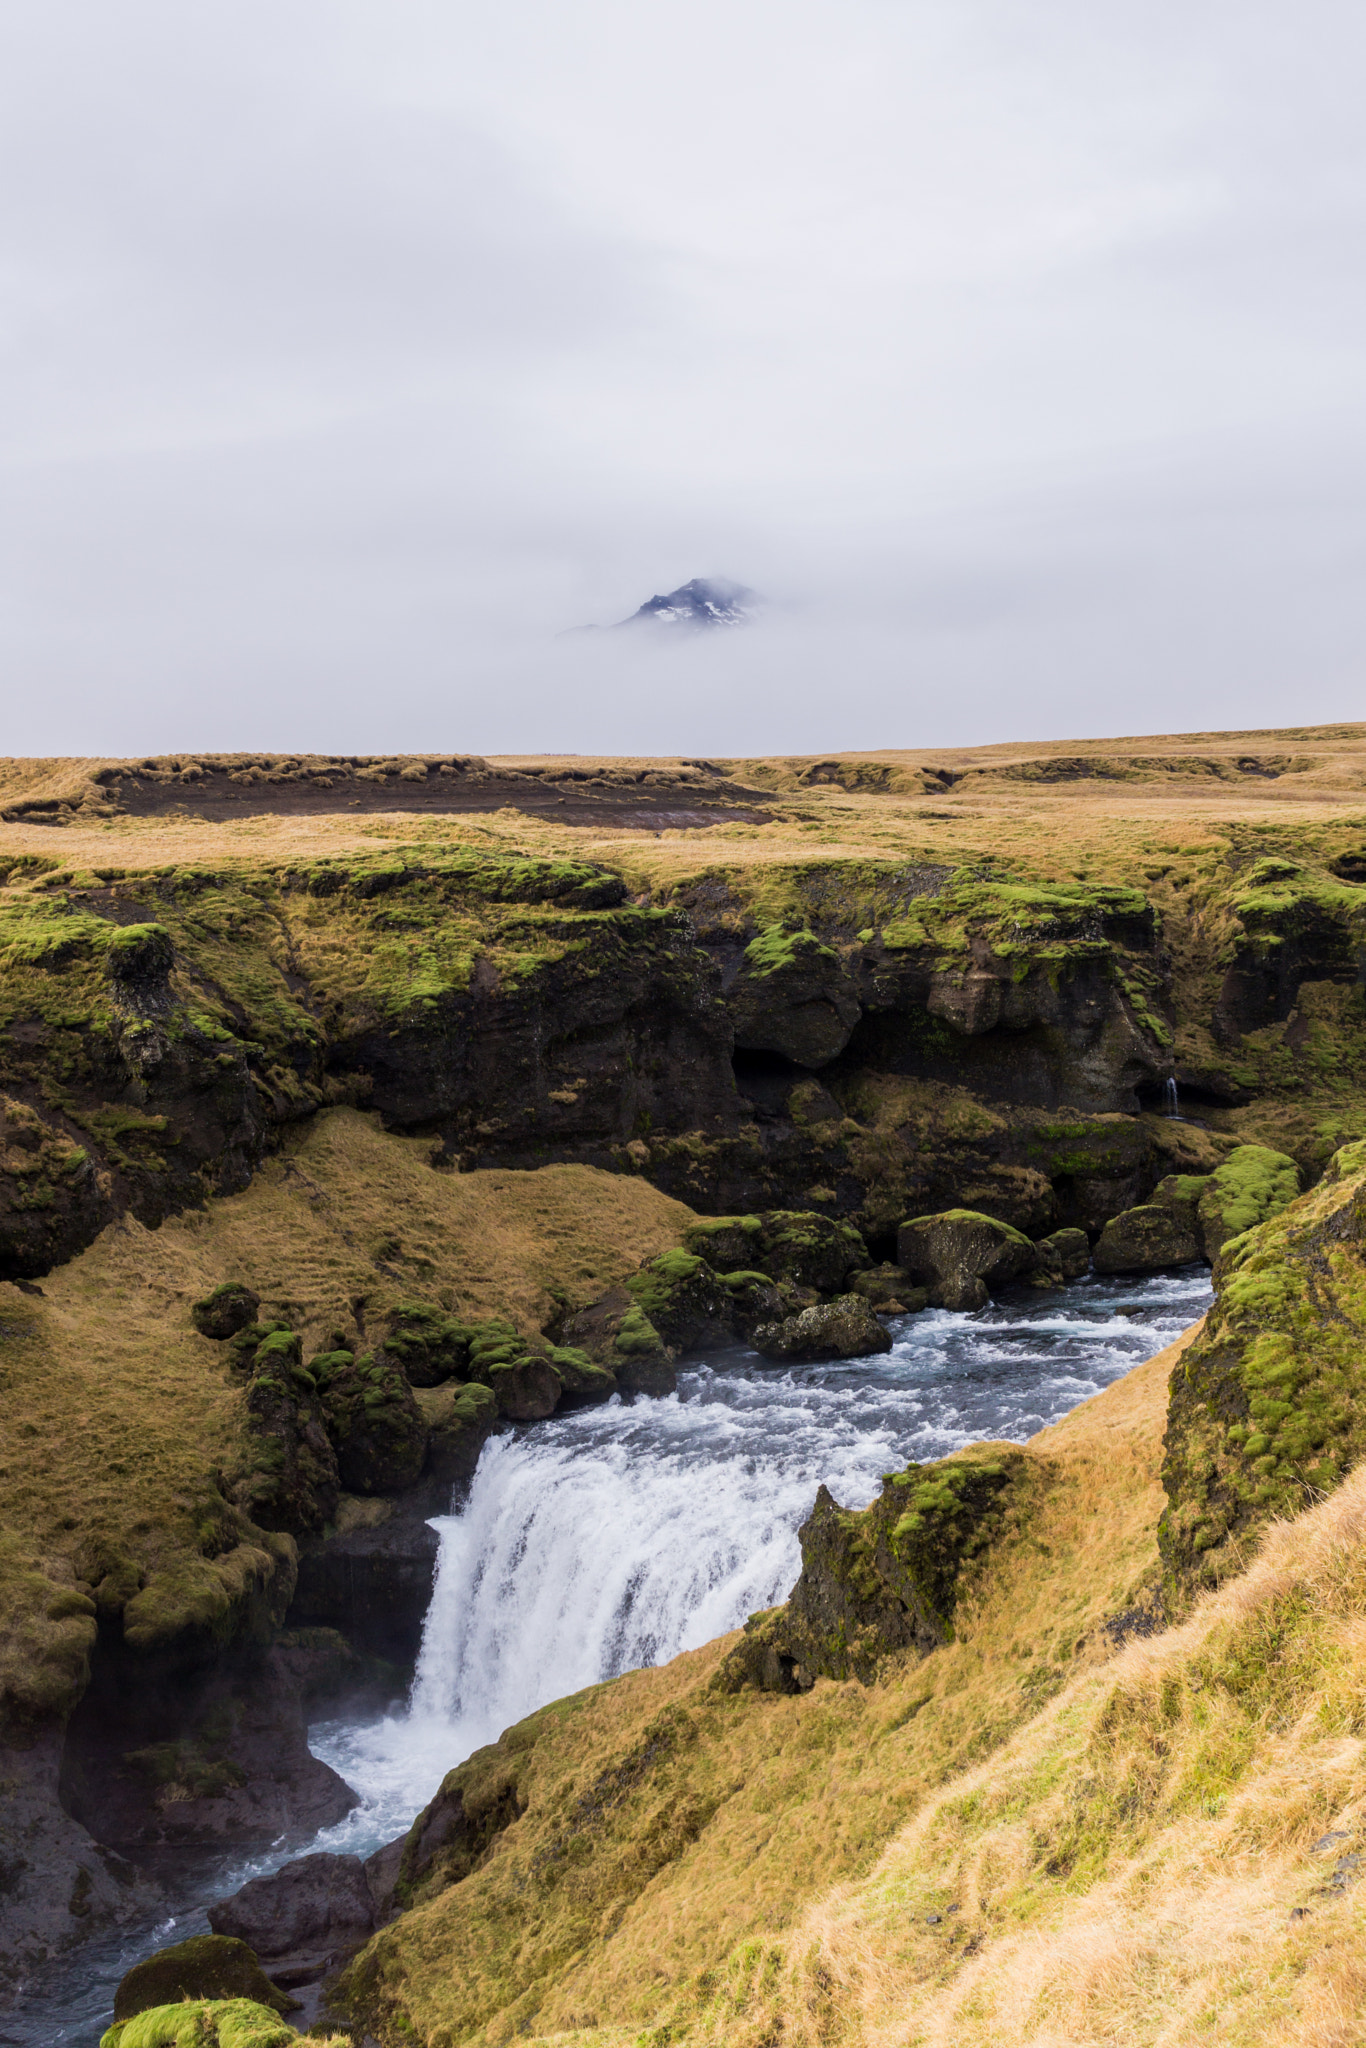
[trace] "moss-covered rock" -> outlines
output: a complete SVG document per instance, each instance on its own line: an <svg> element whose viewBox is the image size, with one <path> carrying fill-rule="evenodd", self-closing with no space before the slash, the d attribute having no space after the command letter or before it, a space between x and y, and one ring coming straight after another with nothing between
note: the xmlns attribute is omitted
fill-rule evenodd
<svg viewBox="0 0 1366 2048"><path fill-rule="evenodd" d="M124 983L161 979L168 974L173 963L174 953L171 935L162 923L148 922L125 925L114 929L109 936L105 957L107 971L112 978Z"/></svg>
<svg viewBox="0 0 1366 2048"><path fill-rule="evenodd" d="M617 1388L616 1375L612 1370L594 1361L587 1351L577 1346L551 1345L546 1354L567 1396L590 1400L608 1398Z"/></svg>
<svg viewBox="0 0 1366 2048"><path fill-rule="evenodd" d="M1169 1603L1178 1610L1193 1591L1242 1567L1249 1538L1273 1516L1289 1517L1341 1480L1366 1451L1366 1146L1357 1143L1338 1152L1319 1187L1277 1215L1223 1245L1216 1275L1216 1299L1200 1335L1182 1356L1172 1375L1163 1480L1169 1503L1158 1528Z"/></svg>
<svg viewBox="0 0 1366 2048"><path fill-rule="evenodd" d="M1177 1209L1154 1203L1129 1209L1107 1223L1092 1253L1093 1261L1097 1273L1152 1272L1191 1262L1203 1256L1203 1246L1192 1221L1187 1223Z"/></svg>
<svg viewBox="0 0 1366 2048"><path fill-rule="evenodd" d="M275 1986L262 1969L254 1951L243 1940L218 1934L198 1935L162 1949L133 1966L121 1980L114 1996L113 2016L116 2022L128 2020L148 2009L184 2000L248 1999L270 2008L277 2015L295 2008L296 2004Z"/></svg>
<svg viewBox="0 0 1366 2048"><path fill-rule="evenodd" d="M961 1590L985 1562L993 1545L1026 1511L1040 1462L1012 1446L978 1445L935 1463L885 1477L879 1499L863 1512L841 1509L823 1485L800 1533L803 1570L786 1605L751 1618L740 1643L722 1666L719 1681L727 1689L749 1684L777 1691L805 1691L821 1676L872 1683L885 1657L912 1649L923 1653L950 1639Z"/></svg>
<svg viewBox="0 0 1366 2048"><path fill-rule="evenodd" d="M413 1387L430 1387L467 1374L474 1327L440 1309L417 1303L400 1304L390 1313L387 1334L381 1349L400 1367Z"/></svg>
<svg viewBox="0 0 1366 2048"><path fill-rule="evenodd" d="M851 1293L824 1304L816 1304L778 1323L761 1324L752 1333L751 1342L760 1355L771 1360L809 1362L875 1355L892 1349L892 1338L864 1298Z"/></svg>
<svg viewBox="0 0 1366 2048"><path fill-rule="evenodd" d="M267 2006L253 2000L235 1999L224 2001L184 2001L149 2009L108 2029L101 2039L101 2048L294 2048L299 2035Z"/></svg>
<svg viewBox="0 0 1366 2048"><path fill-rule="evenodd" d="M299 1535L319 1532L334 1515L341 1481L330 1428L320 1403L317 1365L303 1366L300 1337L288 1328L277 1327L261 1334L251 1345L252 1376L247 1395L248 1425L256 1456L235 1491L238 1502L261 1528Z"/></svg>
<svg viewBox="0 0 1366 2048"><path fill-rule="evenodd" d="M670 1393L677 1387L672 1354L643 1308L624 1286L569 1316L562 1331L567 1343L613 1373L617 1385L627 1392Z"/></svg>
<svg viewBox="0 0 1366 2048"><path fill-rule="evenodd" d="M849 1291L865 1300L880 1313L891 1315L917 1312L928 1305L929 1297L927 1289L911 1283L907 1275L895 1263L885 1263L853 1274L848 1283Z"/></svg>
<svg viewBox="0 0 1366 2048"><path fill-rule="evenodd" d="M763 1268L764 1226L762 1218L756 1215L702 1217L688 1227L683 1236L682 1250L703 1259L717 1272L723 1272Z"/></svg>
<svg viewBox="0 0 1366 2048"><path fill-rule="evenodd" d="M1086 1232L1078 1228L1063 1228L1038 1241L1036 1247L1039 1259L1038 1273L1030 1278L1043 1276L1050 1285L1065 1284L1079 1279L1088 1271L1091 1260L1091 1247Z"/></svg>
<svg viewBox="0 0 1366 2048"><path fill-rule="evenodd" d="M510 1321L493 1317L473 1328L469 1349L469 1374L489 1387L495 1395L499 1416L516 1421L538 1420L554 1412L566 1384L548 1355L549 1346L523 1337Z"/></svg>
<svg viewBox="0 0 1366 2048"><path fill-rule="evenodd" d="M497 1400L492 1390L481 1383L458 1384L448 1381L437 1387L417 1389L414 1395L428 1430L427 1472L434 1482L450 1484L472 1477L482 1444L498 1420Z"/></svg>
<svg viewBox="0 0 1366 2048"><path fill-rule="evenodd" d="M1294 1202L1300 1191L1300 1175L1295 1161L1286 1154L1261 1145L1240 1145L1210 1176L1199 1198L1198 1212L1206 1256L1216 1264L1226 1244L1244 1232L1280 1214Z"/></svg>
<svg viewBox="0 0 1366 2048"><path fill-rule="evenodd" d="M809 929L776 923L763 929L747 948L727 998L738 1047L749 1050L773 1051L809 1069L824 1066L845 1048L862 1012L857 989L838 952Z"/></svg>
<svg viewBox="0 0 1366 2048"><path fill-rule="evenodd" d="M897 1263L914 1281L925 1285L934 1304L959 1311L983 1307L994 1291L1028 1274L1035 1267L1038 1256L1033 1242L1007 1224L978 1212L960 1208L902 1223L897 1235Z"/></svg>
<svg viewBox="0 0 1366 2048"><path fill-rule="evenodd" d="M427 1447L427 1427L406 1376L382 1353L353 1358L344 1352L313 1361L319 1376L322 1411L334 1446L342 1485L351 1493L368 1494L398 1491L415 1483L423 1468Z"/></svg>
<svg viewBox="0 0 1366 2048"><path fill-rule="evenodd" d="M770 1210L760 1214L703 1218L687 1229L682 1250L704 1260L718 1272L742 1269L763 1271L769 1278L831 1294L843 1290L850 1274L870 1264L865 1240L851 1224L814 1211Z"/></svg>
<svg viewBox="0 0 1366 2048"><path fill-rule="evenodd" d="M625 1282L627 1290L664 1342L678 1352L694 1352L721 1349L735 1340L735 1324L731 1298L713 1268L703 1259L680 1249L662 1254Z"/></svg>
<svg viewBox="0 0 1366 2048"><path fill-rule="evenodd" d="M241 1282L229 1282L220 1286L191 1306L191 1319L195 1328L204 1336L220 1341L234 1337L245 1328L255 1324L261 1297Z"/></svg>

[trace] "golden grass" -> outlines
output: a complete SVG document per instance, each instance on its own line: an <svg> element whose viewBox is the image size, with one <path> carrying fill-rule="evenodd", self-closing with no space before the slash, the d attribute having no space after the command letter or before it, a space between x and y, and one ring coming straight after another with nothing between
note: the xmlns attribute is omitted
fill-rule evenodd
<svg viewBox="0 0 1366 2048"><path fill-rule="evenodd" d="M1168 1373L1186 1338L1035 1440L1039 1468L1036 1511L995 1557L977 1599L966 1604L957 1640L925 1661L903 1660L872 1688L823 1680L805 1697L717 1694L709 1684L733 1636L655 1670L637 1672L544 1711L520 1787L528 1809L477 1873L408 1914L379 1944L420 2042L496 2042L528 2028L542 2041L584 2032L606 2043L668 2016L686 2032L719 1996L737 2026L744 2015L717 1980L746 1974L748 1955L788 1949L790 1931L833 1883L859 1882L940 1785L994 1750L1071 1674L1114 1659L1101 1622L1144 1590L1155 1568L1154 1529L1163 1498L1157 1476ZM600 1790L660 1727L670 1731L668 1753L635 1790L604 1802Z"/></svg>
<svg viewBox="0 0 1366 2048"><path fill-rule="evenodd" d="M88 1571L92 1549L127 1557L143 1577L194 1554L218 1469L231 1473L243 1451L244 1395L226 1374L222 1347L194 1332L189 1304L226 1279L244 1279L262 1295L262 1312L289 1321L318 1349L337 1328L358 1343L383 1336L387 1309L402 1299L436 1300L470 1316L504 1313L531 1332L562 1302L579 1306L678 1240L693 1213L643 1181L575 1165L460 1175L432 1170L430 1142L387 1135L374 1118L344 1108L318 1116L261 1169L248 1190L170 1219L154 1232L126 1217L42 1283L41 1298L0 1283L0 1381L4 1401L0 1461L4 1514L0 1537L0 1639L11 1643L8 1665L43 1654L33 1606Z"/></svg>
<svg viewBox="0 0 1366 2048"><path fill-rule="evenodd" d="M1184 1625L1110 1654L1091 1641L1059 1695L992 1741L1003 1670L1058 1600L1083 1598L1111 1564L1143 1557L1165 1381L1176 1346L1033 1441L1058 1471L1033 1547L1000 1561L962 1642L868 1690L822 1682L807 1699L718 1701L704 1689L717 1646L548 1710L534 1753L528 1813L502 1840L488 1865L383 1936L396 2005L428 2048L526 2037L545 2048L653 2048L705 2043L734 2048L1270 2048L1355 2048L1366 2036L1366 1887L1330 1883L1338 1855L1366 1856L1366 1471L1297 1521L1272 1528L1247 1573L1204 1602ZM558 1891L536 1880L572 1795L601 1774L671 1707L700 1737L652 1781L650 1798L590 1841ZM960 1769L934 1718L953 1666L965 1707L987 1726L983 1756ZM693 1841L633 1886L629 1863L690 1800L716 1809ZM867 1851L896 1802L906 1810L878 1853ZM1327 1832L1345 1839L1315 1854Z"/></svg>

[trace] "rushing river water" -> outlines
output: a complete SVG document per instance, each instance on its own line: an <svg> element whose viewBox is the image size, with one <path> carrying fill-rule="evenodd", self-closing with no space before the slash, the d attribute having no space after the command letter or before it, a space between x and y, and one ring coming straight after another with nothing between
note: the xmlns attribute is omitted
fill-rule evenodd
<svg viewBox="0 0 1366 2048"><path fill-rule="evenodd" d="M969 1315L929 1310L894 1323L894 1349L876 1358L805 1367L774 1367L741 1350L680 1370L677 1395L583 1408L490 1439L460 1513L441 1519L437 1575L411 1698L404 1711L364 1723L325 1722L310 1730L310 1745L361 1794L356 1810L308 1846L366 1854L404 1829L452 1765L547 1700L701 1644L786 1596L801 1565L796 1531L823 1480L843 1506L865 1506L878 1492L881 1474L985 1438L1024 1440L1170 1342L1211 1300L1209 1275L1203 1267L1134 1281L1088 1279L1062 1291L1020 1295ZM0 2017L0 2048L93 2048L111 2008L113 1984L136 1956L207 1926L193 1906L163 1926L69 1959L61 1986L45 1985L22 2011ZM218 1896L282 1859L266 1857L225 1870L205 1896Z"/></svg>

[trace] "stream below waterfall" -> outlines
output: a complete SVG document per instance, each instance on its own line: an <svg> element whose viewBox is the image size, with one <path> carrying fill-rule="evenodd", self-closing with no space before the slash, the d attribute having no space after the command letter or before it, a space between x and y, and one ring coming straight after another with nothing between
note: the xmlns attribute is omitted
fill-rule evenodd
<svg viewBox="0 0 1366 2048"><path fill-rule="evenodd" d="M1135 1280L1088 1278L1058 1292L1021 1291L970 1315L930 1309L892 1322L893 1350L873 1358L798 1367L769 1365L742 1349L680 1368L677 1394L581 1407L489 1439L460 1512L436 1521L441 1551L417 1669L406 1708L365 1722L324 1721L310 1729L310 1747L351 1783L361 1801L348 1817L304 1848L232 1863L172 1920L84 1948L0 2022L0 2048L96 2048L119 1976L142 1954L206 1928L202 1905L290 1856L323 1849L366 1855L404 1830L453 1765L542 1704L641 1665L658 1663L740 1625L750 1612L786 1598L801 1565L797 1534L822 1480L842 1506L863 1507L877 1494L882 1474L982 1439L1024 1440L1161 1349L1209 1306L1211 1282L1203 1266Z"/></svg>

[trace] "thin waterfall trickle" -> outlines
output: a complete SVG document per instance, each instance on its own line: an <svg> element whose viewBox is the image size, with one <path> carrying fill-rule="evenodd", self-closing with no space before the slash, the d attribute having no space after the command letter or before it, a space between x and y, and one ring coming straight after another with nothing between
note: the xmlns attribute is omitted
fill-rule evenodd
<svg viewBox="0 0 1366 2048"><path fill-rule="evenodd" d="M1174 1077L1168 1077L1165 1083L1165 1114L1170 1118L1177 1118L1179 1114L1178 1095L1177 1083Z"/></svg>

